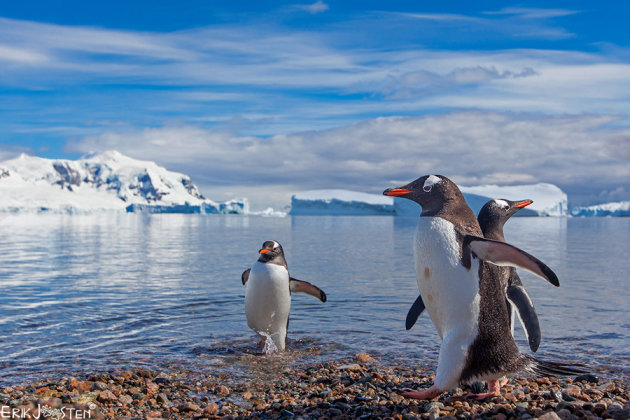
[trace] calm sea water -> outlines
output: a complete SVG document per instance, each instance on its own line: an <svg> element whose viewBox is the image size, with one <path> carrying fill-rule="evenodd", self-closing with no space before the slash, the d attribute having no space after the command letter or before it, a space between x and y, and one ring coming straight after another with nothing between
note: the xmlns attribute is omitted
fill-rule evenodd
<svg viewBox="0 0 630 420"><path fill-rule="evenodd" d="M295 364L343 358L364 350L383 361L398 360L434 368L440 341L426 313L411 331L404 330L404 318L417 293L411 246L416 219L388 217L336 217L306 216L279 218L232 216L105 214L95 216L4 216L0 224L0 384L23 382L35 378L143 365L158 368L183 366L199 373L220 371L235 377L254 375L270 356L258 356L255 336L246 326L241 272L253 264L263 240L276 239L283 245L292 276L320 285L329 297L325 304L307 295L294 294L291 311L289 352L279 360ZM506 227L507 240L541 258L560 276L560 289L524 272L520 274L537 308L542 328L542 343L537 355L545 359L585 362L609 376L629 376L630 319L628 313L630 298L630 218L586 219L544 218L513 218ZM523 332L517 328L518 344L525 350L527 346Z"/></svg>

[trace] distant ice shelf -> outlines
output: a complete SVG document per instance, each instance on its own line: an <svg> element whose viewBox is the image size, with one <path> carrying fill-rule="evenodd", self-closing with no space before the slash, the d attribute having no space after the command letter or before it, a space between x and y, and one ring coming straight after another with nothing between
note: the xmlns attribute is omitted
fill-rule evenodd
<svg viewBox="0 0 630 420"><path fill-rule="evenodd" d="M571 210L571 215L575 217L630 217L630 201L625 201L621 202L612 202L589 206L581 207L576 207Z"/></svg>
<svg viewBox="0 0 630 420"><path fill-rule="evenodd" d="M382 215L419 216L421 208L418 204L403 198L395 198L374 194L344 190L332 190L315 190L298 193L292 196L290 214L295 215ZM476 214L487 201L498 198L513 200L532 199L534 203L516 214L522 216L567 216L567 195L559 188L552 184L540 183L531 185L509 186L486 185L470 187L460 187L467 202Z"/></svg>
<svg viewBox="0 0 630 420"><path fill-rule="evenodd" d="M394 204L392 198L380 195L366 193L339 189L328 189L324 190L313 190L294 194L291 199L291 207L290 214L295 215L390 215L394 214Z"/></svg>
<svg viewBox="0 0 630 420"><path fill-rule="evenodd" d="M78 160L48 159L21 154L18 158L0 162L0 212L57 213L90 213L100 211L117 211L159 213L248 213L249 205L247 199L236 199L225 202L216 202L205 198L187 175L170 171L153 162L133 159L116 151L88 154Z"/></svg>

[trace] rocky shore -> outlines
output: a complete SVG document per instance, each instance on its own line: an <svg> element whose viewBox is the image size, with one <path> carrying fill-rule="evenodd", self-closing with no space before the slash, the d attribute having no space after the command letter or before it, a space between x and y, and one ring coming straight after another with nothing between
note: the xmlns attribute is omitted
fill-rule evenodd
<svg viewBox="0 0 630 420"><path fill-rule="evenodd" d="M358 354L349 359L297 367L285 366L264 377L237 378L212 372L162 371L143 368L94 374L84 377L63 377L56 380L41 380L28 384L0 388L0 418L85 419L143 419L292 418L317 419L322 418L465 419L488 418L503 420L512 418L553 420L558 419L630 419L630 385L627 381L587 375L570 378L532 378L524 376L511 379L499 397L480 402L466 396L472 389L456 389L431 401L417 401L404 398L399 394L406 390L428 387L433 379L431 372L397 363L381 364L366 354Z"/></svg>

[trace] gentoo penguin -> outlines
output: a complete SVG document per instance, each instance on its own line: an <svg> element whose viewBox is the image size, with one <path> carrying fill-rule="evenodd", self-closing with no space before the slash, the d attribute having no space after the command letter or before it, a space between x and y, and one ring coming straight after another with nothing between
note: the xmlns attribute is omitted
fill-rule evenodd
<svg viewBox="0 0 630 420"><path fill-rule="evenodd" d="M559 282L554 272L535 257L509 244L484 238L478 222L457 186L445 176L427 175L399 188L384 190L384 195L407 198L420 204L422 208L414 240L414 255L417 283L428 313L442 340L434 385L424 391L403 393L407 398L430 399L461 384L483 381L488 381L488 393L476 395L481 399L500 394L499 378L521 371L529 371L541 374L572 374L580 371L568 366L551 362L543 362L520 352L511 334L507 303L496 265L513 265L529 271L557 286Z"/></svg>
<svg viewBox="0 0 630 420"><path fill-rule="evenodd" d="M326 294L319 288L307 282L290 277L282 246L276 241L271 240L263 243L262 247L259 251L259 257L253 267L244 271L241 276L243 285L246 285L245 306L248 326L262 337L260 345L264 345L267 339L271 338L277 350L282 351L286 348L286 335L288 326L292 292L306 293L326 302Z"/></svg>
<svg viewBox="0 0 630 420"><path fill-rule="evenodd" d="M514 308L518 310L518 315L526 333L531 351L536 352L539 346L541 335L539 321L534 307L514 267L501 268L506 294L511 310L509 311L512 335L514 331ZM488 201L480 211L477 218L485 238L505 242L503 227L506 221L519 210L533 203L532 200L511 201L503 199ZM406 318L406 329L409 331L425 308L422 296L418 296L409 311Z"/></svg>
<svg viewBox="0 0 630 420"><path fill-rule="evenodd" d="M527 336L530 349L536 353L541 339L541 332L537 314L533 304L523 284L514 267L501 267L502 281L506 288L506 296L508 300L511 330L514 334L514 316L516 312ZM503 199L489 200L481 209L477 218L485 238L505 242L503 227L506 221L519 210L533 203L532 199L513 201Z"/></svg>

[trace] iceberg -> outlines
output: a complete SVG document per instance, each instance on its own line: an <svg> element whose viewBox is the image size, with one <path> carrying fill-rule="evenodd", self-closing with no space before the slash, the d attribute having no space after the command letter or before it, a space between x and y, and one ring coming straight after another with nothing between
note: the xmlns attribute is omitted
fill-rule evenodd
<svg viewBox="0 0 630 420"><path fill-rule="evenodd" d="M630 201L625 201L621 202L612 202L589 206L580 207L576 207L571 210L571 215L577 217L630 217Z"/></svg>
<svg viewBox="0 0 630 420"><path fill-rule="evenodd" d="M326 189L324 190L313 190L294 194L291 198L291 215L394 215L394 204L392 198L381 195L338 189Z"/></svg>
<svg viewBox="0 0 630 420"><path fill-rule="evenodd" d="M23 154L16 158L0 163L0 212L59 213L91 213L97 211L117 211L159 213L248 213L249 205L247 199L236 199L221 203L206 199L187 175L167 170L154 162L133 159L116 151L107 151L87 155L77 160L39 158Z"/></svg>
<svg viewBox="0 0 630 420"><path fill-rule="evenodd" d="M476 215L486 202L492 199L500 199L517 200L532 199L534 203L520 211L514 216L568 216L568 195L555 185L547 183L538 183L525 185L508 186L488 185L472 186L468 187L459 186L467 203ZM400 216L419 216L421 209L417 204L402 198L395 198L396 214Z"/></svg>
<svg viewBox="0 0 630 420"><path fill-rule="evenodd" d="M315 190L298 193L292 196L290 214L295 215L378 215L419 216L422 208L412 201L402 198L394 198L376 194L336 189L329 190ZM541 183L528 185L510 186L487 185L468 187L460 187L468 204L476 214L487 201L498 198L514 200L532 199L534 203L516 214L520 216L567 216L567 195L558 187L552 184Z"/></svg>

